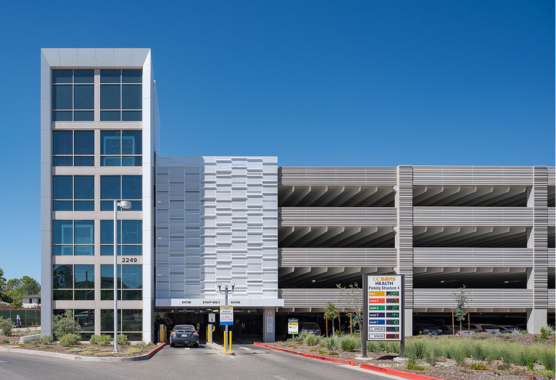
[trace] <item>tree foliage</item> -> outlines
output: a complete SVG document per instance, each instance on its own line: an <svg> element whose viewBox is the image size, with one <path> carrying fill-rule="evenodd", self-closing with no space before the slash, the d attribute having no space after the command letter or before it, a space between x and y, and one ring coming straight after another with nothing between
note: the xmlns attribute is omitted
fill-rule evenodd
<svg viewBox="0 0 556 380"><path fill-rule="evenodd" d="M354 314L353 318L352 320L356 328L360 326L363 318L363 304L361 290L363 290L359 287L357 282L353 283L355 284L351 284L347 287L342 287L341 284L336 284L337 288L341 290L341 295L342 301L347 303L349 306L349 311Z"/></svg>
<svg viewBox="0 0 556 380"><path fill-rule="evenodd" d="M453 293L456 303L456 307L454 311L455 317L460 323L460 332L462 329L462 323L466 318L468 311L466 307L469 301L466 295L466 288L464 284L463 287L459 289L459 293Z"/></svg>
<svg viewBox="0 0 556 380"><path fill-rule="evenodd" d="M0 301L12 304L15 307L21 306L21 301L17 301L17 299L25 296L39 294L41 290L40 283L34 279L28 276L24 276L21 278L14 278L7 281L4 277L4 273L2 269L0 269Z"/></svg>
<svg viewBox="0 0 556 380"><path fill-rule="evenodd" d="M334 328L334 319L338 317L339 313L335 305L335 304L330 301L327 301L326 306L326 308L324 314L324 318L328 320L332 320L332 330L333 336L335 331Z"/></svg>

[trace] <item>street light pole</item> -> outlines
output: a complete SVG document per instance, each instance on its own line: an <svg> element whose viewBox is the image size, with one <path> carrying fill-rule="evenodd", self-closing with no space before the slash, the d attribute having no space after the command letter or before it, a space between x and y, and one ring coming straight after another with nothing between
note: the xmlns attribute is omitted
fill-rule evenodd
<svg viewBox="0 0 556 380"><path fill-rule="evenodd" d="M131 203L128 201L123 201L119 202L116 200L114 200L114 289L113 293L114 303L114 340L113 338L114 347L113 352L116 353L118 352L117 345L118 316L117 311L117 284L117 222L117 210L118 206L123 209L127 209L131 208Z"/></svg>

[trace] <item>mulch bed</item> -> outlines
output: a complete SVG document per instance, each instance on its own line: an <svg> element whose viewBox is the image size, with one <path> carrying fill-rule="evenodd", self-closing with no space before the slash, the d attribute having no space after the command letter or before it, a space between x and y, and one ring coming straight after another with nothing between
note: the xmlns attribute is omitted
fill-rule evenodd
<svg viewBox="0 0 556 380"><path fill-rule="evenodd" d="M421 360L418 365L425 366L426 370L407 370L406 364L393 360L400 355L394 353L378 352L367 352L368 359L361 358L362 351L344 352L339 349L331 351L318 345L309 347L301 342L277 342L267 344L277 347L344 360L354 360L358 365L367 364L395 369L401 371L419 374L449 380L487 380L502 377L509 380L537 380L554 378L538 373L544 368L539 365L535 365L535 372L528 371L525 366L510 365L497 360L491 362L481 361L489 368L485 370L473 370L469 368L470 363L481 362L466 358L465 367L459 367L453 359L439 358L438 362L435 367ZM509 342L516 342L528 345L537 343L555 346L554 334L546 340L542 340L532 334L524 334L501 337L494 335L486 337L482 336L478 338L472 337L456 337L452 339L503 339ZM420 337L417 339L434 339L431 337Z"/></svg>
<svg viewBox="0 0 556 380"><path fill-rule="evenodd" d="M128 357L144 355L157 346L154 345L145 345L141 344L135 345L118 345L118 353L113 353L113 342L105 346L87 344L83 344L66 347L57 343L47 344L39 344L35 342L27 342L24 344L19 344L19 335L6 336L0 335L0 347L1 348L23 349L28 350L50 352L72 355L76 355L94 357ZM7 340L11 343L1 343L1 342Z"/></svg>

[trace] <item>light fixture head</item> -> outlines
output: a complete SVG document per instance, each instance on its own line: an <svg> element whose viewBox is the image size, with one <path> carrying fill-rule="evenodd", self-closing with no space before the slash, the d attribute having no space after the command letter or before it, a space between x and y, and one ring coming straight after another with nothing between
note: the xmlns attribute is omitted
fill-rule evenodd
<svg viewBox="0 0 556 380"><path fill-rule="evenodd" d="M217 284L217 285L220 290L222 285L223 284L219 283Z"/></svg>
<svg viewBox="0 0 556 380"><path fill-rule="evenodd" d="M121 201L116 204L122 209L130 209L131 207L131 202L129 201Z"/></svg>
<svg viewBox="0 0 556 380"><path fill-rule="evenodd" d="M232 290L233 290L235 286L235 283L233 283L231 284Z"/></svg>

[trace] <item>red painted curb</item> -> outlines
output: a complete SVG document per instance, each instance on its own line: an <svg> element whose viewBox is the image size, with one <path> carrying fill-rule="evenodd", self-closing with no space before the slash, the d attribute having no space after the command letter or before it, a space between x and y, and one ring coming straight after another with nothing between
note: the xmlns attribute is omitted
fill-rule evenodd
<svg viewBox="0 0 556 380"><path fill-rule="evenodd" d="M165 346L168 344L165 342L160 345L154 348L145 355L148 355L150 359L151 358L160 350Z"/></svg>
<svg viewBox="0 0 556 380"><path fill-rule="evenodd" d="M306 353L303 353L292 350L280 348L265 344L256 342L253 342L254 345L274 350L286 353L294 354L300 356L306 357L319 360L332 362L340 364L344 364L354 366L358 366L354 361L348 360L336 359L318 355Z"/></svg>
<svg viewBox="0 0 556 380"><path fill-rule="evenodd" d="M422 375L406 372L388 368L366 364L361 364L360 368L392 375L401 377L414 380L444 380L442 379L436 378L424 375Z"/></svg>

